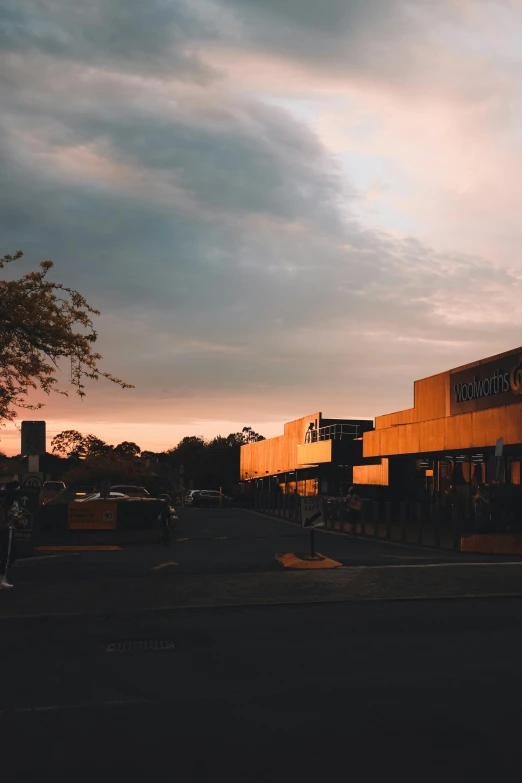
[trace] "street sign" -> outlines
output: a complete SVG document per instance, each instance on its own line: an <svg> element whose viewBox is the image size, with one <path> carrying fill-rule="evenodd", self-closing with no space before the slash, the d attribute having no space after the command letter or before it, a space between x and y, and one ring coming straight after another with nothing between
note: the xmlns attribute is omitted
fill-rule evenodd
<svg viewBox="0 0 522 783"><path fill-rule="evenodd" d="M80 502L71 501L68 506L68 529L83 530L87 529L96 530L115 530L117 526L117 503L110 501L92 501Z"/></svg>
<svg viewBox="0 0 522 783"><path fill-rule="evenodd" d="M302 527L307 529L325 526L324 511L324 501L323 497L314 496L301 498L301 521Z"/></svg>
<svg viewBox="0 0 522 783"><path fill-rule="evenodd" d="M20 540L30 539L32 535L33 527L33 523L34 515L28 511L24 508L21 513L19 521L19 525L15 530L15 537Z"/></svg>
<svg viewBox="0 0 522 783"><path fill-rule="evenodd" d="M38 456L46 453L46 421L21 421L21 454L24 456Z"/></svg>
<svg viewBox="0 0 522 783"><path fill-rule="evenodd" d="M497 439L495 449L495 457L501 457L503 453L504 441L503 437L501 437Z"/></svg>
<svg viewBox="0 0 522 783"><path fill-rule="evenodd" d="M33 534L35 518L38 512L38 505L39 491L35 489L25 487L21 492L19 503L21 507L21 518L18 527L15 528L15 535L18 540L30 540Z"/></svg>
<svg viewBox="0 0 522 783"><path fill-rule="evenodd" d="M43 474L39 473L29 473L23 477L22 484L21 483L22 488L27 488L35 490L41 490L43 485Z"/></svg>

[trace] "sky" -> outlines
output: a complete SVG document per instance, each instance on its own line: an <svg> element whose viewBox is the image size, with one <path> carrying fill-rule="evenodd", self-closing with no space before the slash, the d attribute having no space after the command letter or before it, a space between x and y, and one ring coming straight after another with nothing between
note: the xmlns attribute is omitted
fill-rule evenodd
<svg viewBox="0 0 522 783"><path fill-rule="evenodd" d="M51 277L82 292L102 313L96 324L102 367L136 386L125 391L103 380L89 385L86 399L43 396L44 410L19 417L46 419L48 438L67 428L94 434L114 443L129 439L158 452L173 446L186 434L210 437L250 426L267 437L282 433L283 422L320 410L328 417L372 417L412 406L414 380L520 345L522 153L522 0L147 0L0 0L0 198L1 254L24 250L17 277L47 258L56 263ZM0 432L0 450L18 454L20 433L12 424ZM67 385L66 367L58 378Z"/></svg>

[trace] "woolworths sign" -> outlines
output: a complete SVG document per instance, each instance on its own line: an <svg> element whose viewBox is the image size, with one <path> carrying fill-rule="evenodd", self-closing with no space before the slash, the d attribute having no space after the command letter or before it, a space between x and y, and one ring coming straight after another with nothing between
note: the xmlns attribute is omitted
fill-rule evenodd
<svg viewBox="0 0 522 783"><path fill-rule="evenodd" d="M522 401L522 348L515 354L464 370L450 374L450 410L451 414L502 406Z"/></svg>

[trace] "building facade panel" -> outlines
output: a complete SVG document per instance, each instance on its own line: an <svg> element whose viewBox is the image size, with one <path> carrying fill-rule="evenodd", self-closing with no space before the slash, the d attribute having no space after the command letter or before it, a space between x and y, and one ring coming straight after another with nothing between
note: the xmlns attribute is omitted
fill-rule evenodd
<svg viewBox="0 0 522 783"><path fill-rule="evenodd" d="M363 439L363 457L383 456L400 453L399 448L399 434L400 426L393 426L379 431L379 452L375 453L370 453L366 448L366 443L368 436L372 433L364 434Z"/></svg>
<svg viewBox="0 0 522 783"><path fill-rule="evenodd" d="M378 465L374 465L354 466L353 471L353 483L357 485L365 485L388 486L389 480L389 461L387 458L383 458Z"/></svg>
<svg viewBox="0 0 522 783"><path fill-rule="evenodd" d="M427 453L443 451L445 443L445 426L442 425L444 420L438 419L430 421L425 421L421 422L417 425L419 434L419 452Z"/></svg>
<svg viewBox="0 0 522 783"><path fill-rule="evenodd" d="M446 415L447 405L446 401L448 385L448 373L443 373L415 382L414 393L415 407L414 405L415 416L414 420L418 422L441 418Z"/></svg>
<svg viewBox="0 0 522 783"><path fill-rule="evenodd" d="M459 416L449 417L439 420L442 427L444 427L444 449L447 451L468 449L473 447L473 420L471 414L464 414Z"/></svg>
<svg viewBox="0 0 522 783"><path fill-rule="evenodd" d="M363 439L363 455L370 458L379 456L383 453L381 445L381 430L376 429L376 430L364 434Z"/></svg>
<svg viewBox="0 0 522 783"><path fill-rule="evenodd" d="M415 420L415 408L407 409L406 410L378 416L375 419L375 429L378 430L384 429L395 426L411 423Z"/></svg>
<svg viewBox="0 0 522 783"><path fill-rule="evenodd" d="M333 441L329 440L326 440L297 446L297 465L301 466L319 463L330 463L332 459L332 445Z"/></svg>
<svg viewBox="0 0 522 783"><path fill-rule="evenodd" d="M400 453L419 453L419 424L409 424L396 428L398 432L399 449Z"/></svg>

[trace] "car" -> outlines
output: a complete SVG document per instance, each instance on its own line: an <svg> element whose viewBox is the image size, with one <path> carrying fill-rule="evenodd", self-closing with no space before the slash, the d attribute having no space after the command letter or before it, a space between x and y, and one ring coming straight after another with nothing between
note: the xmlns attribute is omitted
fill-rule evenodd
<svg viewBox="0 0 522 783"><path fill-rule="evenodd" d="M150 493L144 487L132 485L115 485L111 487L111 491L122 493L130 497L150 498Z"/></svg>
<svg viewBox="0 0 522 783"><path fill-rule="evenodd" d="M218 506L221 502L222 504L229 503L233 500L233 498L224 494L222 496L219 491L213 490L199 490L193 494L192 505L197 507L212 506Z"/></svg>
<svg viewBox="0 0 522 783"><path fill-rule="evenodd" d="M45 481L42 486L42 491L51 492L60 492L66 489L66 484L62 481Z"/></svg>
<svg viewBox="0 0 522 783"><path fill-rule="evenodd" d="M196 489L195 490L191 490L187 492L184 498L184 504L187 505L193 505L194 495L200 492L200 490Z"/></svg>
<svg viewBox="0 0 522 783"><path fill-rule="evenodd" d="M78 497L73 501L77 503L84 502L110 500L116 500L129 499L129 496L119 492L113 492L111 491L107 498L103 497L100 492L88 494L84 497Z"/></svg>
<svg viewBox="0 0 522 783"><path fill-rule="evenodd" d="M39 494L39 505L43 505L57 497L66 490L66 484L62 481L45 481L43 484Z"/></svg>

